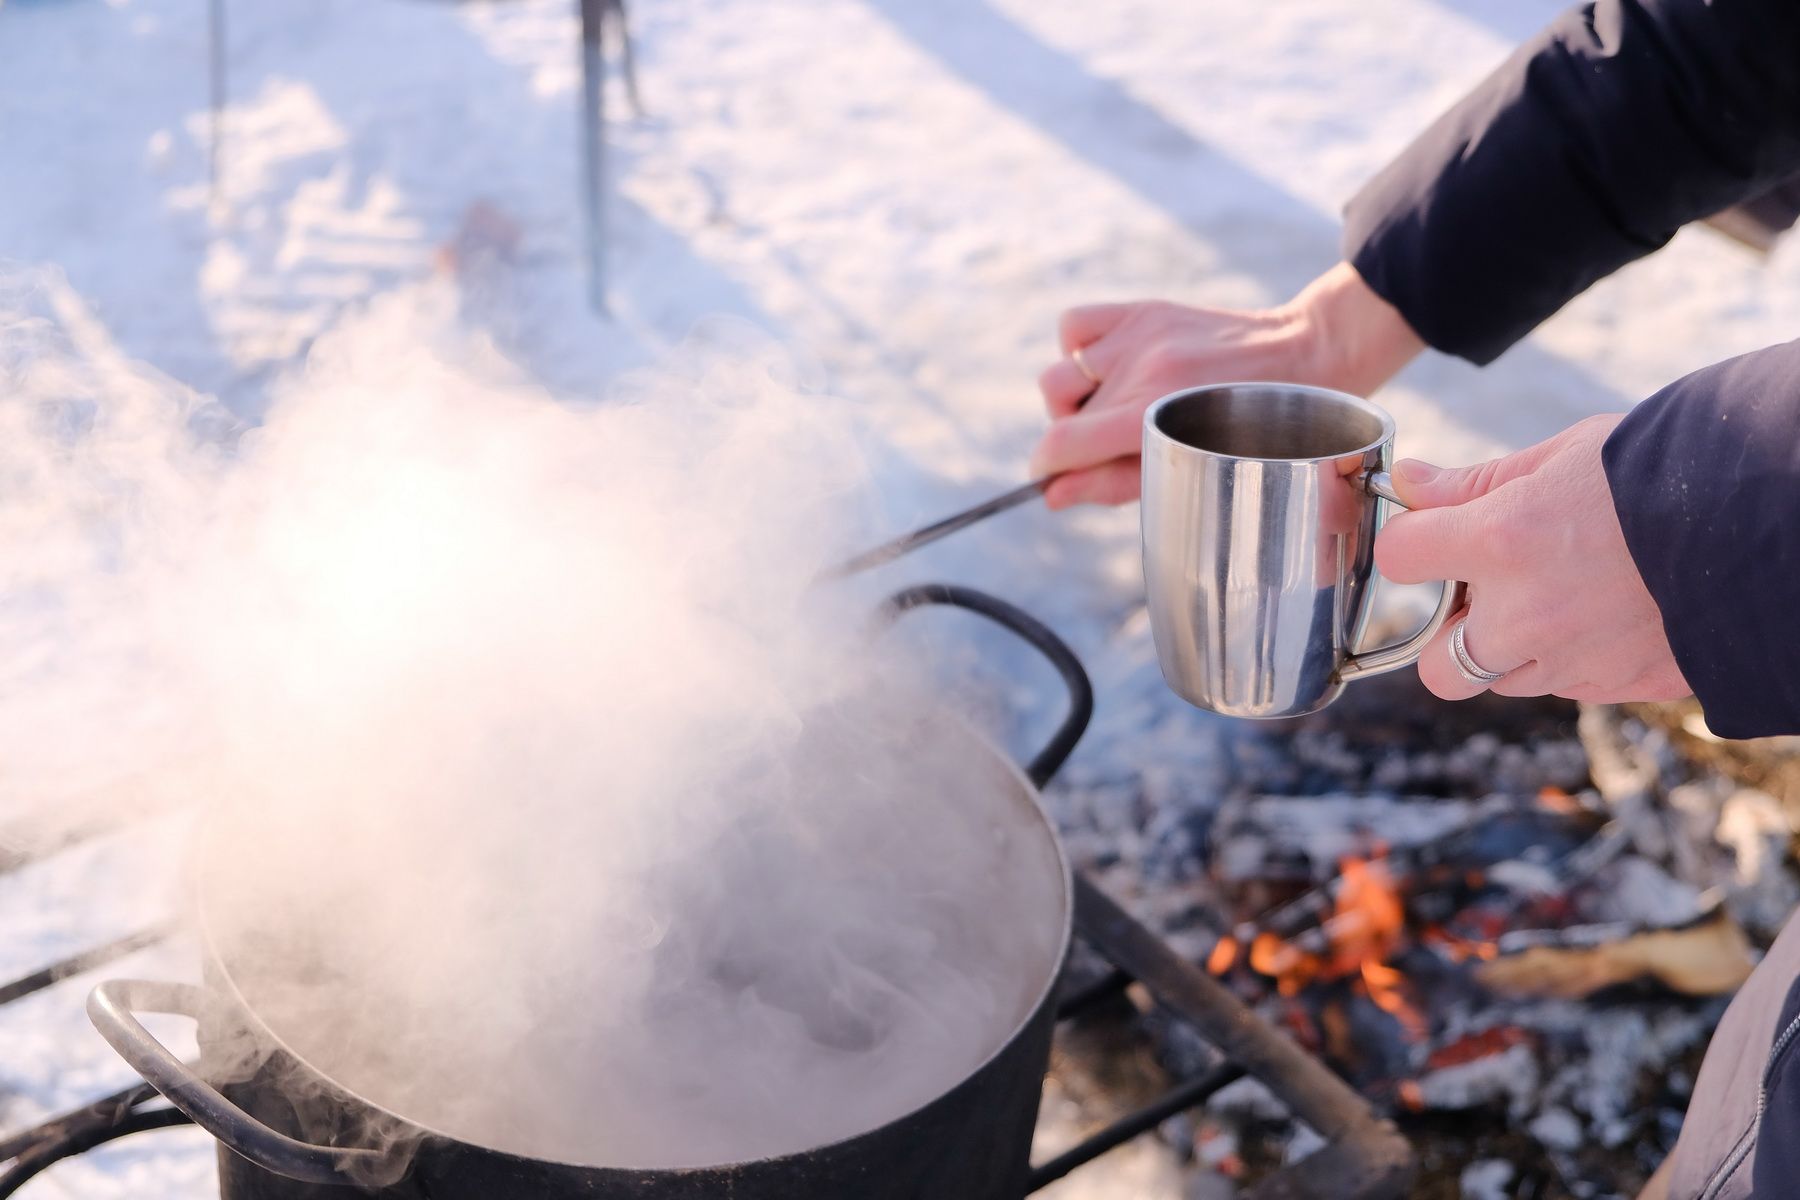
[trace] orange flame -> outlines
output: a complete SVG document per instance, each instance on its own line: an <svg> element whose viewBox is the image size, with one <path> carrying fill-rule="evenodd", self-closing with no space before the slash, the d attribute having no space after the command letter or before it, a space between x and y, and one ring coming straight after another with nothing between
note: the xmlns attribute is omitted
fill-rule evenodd
<svg viewBox="0 0 1800 1200"><path fill-rule="evenodd" d="M1253 970L1275 980L1279 994L1292 997L1315 979L1354 979L1376 1005L1395 1016L1410 1037L1421 1038L1427 1033L1424 1017L1408 998L1405 978L1386 961L1402 947L1407 930L1402 896L1383 859L1344 859L1333 912L1321 925L1322 946L1315 953L1266 931L1258 934L1249 946L1248 961ZM1233 941L1226 958L1217 947L1209 963L1235 961L1239 946Z"/></svg>
<svg viewBox="0 0 1800 1200"><path fill-rule="evenodd" d="M1370 960L1361 965L1362 980L1370 998L1375 1004L1395 1017L1413 1040L1423 1039L1427 1031L1423 1015L1413 1006L1404 993L1405 980L1401 972L1389 966Z"/></svg>
<svg viewBox="0 0 1800 1200"><path fill-rule="evenodd" d="M1236 938L1228 935L1220 938L1209 955L1207 961L1207 970L1214 975L1224 975L1235 963L1238 956L1238 944Z"/></svg>
<svg viewBox="0 0 1800 1200"><path fill-rule="evenodd" d="M1275 980L1278 993L1283 996L1293 996L1320 974L1320 959L1293 945L1285 942L1271 932L1265 931L1258 934L1251 944L1249 959L1251 967L1258 972Z"/></svg>
<svg viewBox="0 0 1800 1200"><path fill-rule="evenodd" d="M1402 897L1383 861L1347 859L1341 863L1341 882L1334 915L1324 924L1332 947L1331 975L1342 976L1357 972L1366 961L1383 962L1399 948L1406 922Z"/></svg>
<svg viewBox="0 0 1800 1200"><path fill-rule="evenodd" d="M1451 962L1460 964L1473 959L1488 961L1498 957L1500 949L1495 942L1467 939L1435 926L1425 931L1422 939L1440 949Z"/></svg>

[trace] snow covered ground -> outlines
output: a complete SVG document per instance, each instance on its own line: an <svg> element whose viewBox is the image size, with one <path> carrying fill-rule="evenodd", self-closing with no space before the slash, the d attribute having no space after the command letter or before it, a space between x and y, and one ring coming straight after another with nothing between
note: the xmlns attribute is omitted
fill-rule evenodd
<svg viewBox="0 0 1800 1200"><path fill-rule="evenodd" d="M613 374L679 342L701 317L731 313L772 331L825 370L832 392L863 408L883 447L875 462L884 524L898 529L1017 481L1042 418L1031 380L1054 352L1054 315L1074 302L1151 296L1244 305L1280 299L1334 259L1339 205L1408 137L1554 10L1551 0L1295 0L1189 5L1120 0L632 0L647 117L613 123L612 321L585 310L576 183L577 32L571 0L445 5L403 0L265 0L230 5L230 85L221 204L208 207L204 0L0 0L0 259L55 267L118 350L255 416L269 380L369 296L430 277L433 249L479 199L511 215L525 231L518 272L480 318L519 362L560 394L596 395ZM1698 229L1596 289L1490 370L1429 358L1386 392L1404 452L1462 463L1543 437L1587 413L1622 407L1685 371L1800 328L1800 242L1766 262ZM1074 641L1102 679L1102 719L1083 754L1129 756L1142 709L1106 698L1153 694L1136 607L1135 512L1015 513L889 572L890 580L942 574L989 587L1038 611ZM139 850L133 831L0 882L4 967L14 974L132 924L143 890L121 881ZM11 1128L119 1085L129 1077L85 1025L82 978L0 1011L0 1125ZM211 1150L189 1131L141 1139L60 1168L32 1185L31 1196L150 1200L203 1195ZM153 973L181 969L178 948L124 966ZM1176 731L1201 729L1199 715L1176 713Z"/></svg>

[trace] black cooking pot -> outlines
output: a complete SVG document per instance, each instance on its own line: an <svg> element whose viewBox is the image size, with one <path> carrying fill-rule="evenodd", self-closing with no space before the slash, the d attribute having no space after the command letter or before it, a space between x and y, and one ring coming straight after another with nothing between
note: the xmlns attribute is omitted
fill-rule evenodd
<svg viewBox="0 0 1800 1200"><path fill-rule="evenodd" d="M745 1200L1018 1200L1026 1193L1029 1150L1053 1028L1055 985L1070 937L1070 877L1055 832L1037 804L1037 792L1071 753L1092 714L1092 688L1075 654L1045 626L1009 604L969 588L929 584L902 591L883 606L887 620L921 605L950 605L986 616L1029 642L1055 666L1070 692L1069 712L1051 740L1023 771L1006 761L1004 775L1017 785L993 801L1008 806L1008 819L1028 825L1041 849L1043 868L1061 874L1058 952L1029 1013L995 1052L959 1084L914 1111L864 1133L802 1152L711 1168L627 1169L578 1165L525 1157L461 1140L413 1122L339 1085L292 1051L248 1004L225 958L207 941L202 985L125 980L103 982L89 997L89 1015L111 1046L174 1105L218 1139L222 1200L335 1200L356 1195L398 1200L553 1200L564 1197L672 1200L714 1196ZM200 1065L191 1070L154 1039L133 1014L140 1012L181 1014L199 1021ZM217 1063L242 1062L244 1038L272 1049L247 1078L218 1079ZM997 760L1003 754L964 726L964 733Z"/></svg>

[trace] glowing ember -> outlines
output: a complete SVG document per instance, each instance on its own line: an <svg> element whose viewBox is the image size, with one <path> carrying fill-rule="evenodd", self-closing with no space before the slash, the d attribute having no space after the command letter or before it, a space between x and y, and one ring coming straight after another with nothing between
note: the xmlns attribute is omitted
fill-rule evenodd
<svg viewBox="0 0 1800 1200"><path fill-rule="evenodd" d="M1230 970L1237 960L1238 954L1238 944L1235 938L1228 936L1221 938L1210 953L1206 964L1208 971L1215 975L1221 975Z"/></svg>
<svg viewBox="0 0 1800 1200"><path fill-rule="evenodd" d="M1370 998L1376 1005L1396 1018L1412 1039L1422 1039L1427 1031L1423 1016L1405 995L1405 978L1398 970L1369 959L1361 965L1362 982Z"/></svg>
<svg viewBox="0 0 1800 1200"><path fill-rule="evenodd" d="M1467 939L1434 925L1422 935L1422 940L1435 948L1453 963L1463 963L1475 958L1486 962L1499 956L1499 948L1496 942Z"/></svg>
<svg viewBox="0 0 1800 1200"><path fill-rule="evenodd" d="M1313 981L1352 980L1380 1008L1395 1016L1411 1038L1422 1038L1426 1032L1424 1017L1408 997L1406 981L1387 961L1402 948L1407 931L1403 899L1385 861L1379 857L1367 860L1351 858L1341 861L1332 914L1315 930L1288 941L1265 929L1251 940L1246 958L1250 969L1274 981L1279 995L1292 998ZM1240 941L1226 936L1213 948L1206 963L1214 974L1225 974L1240 960ZM1469 950L1457 950L1471 957L1482 952L1476 943L1468 943ZM1456 940L1435 930L1448 943Z"/></svg>
<svg viewBox="0 0 1800 1200"><path fill-rule="evenodd" d="M1283 941L1275 934L1266 931L1258 934L1251 944L1249 960L1252 969L1276 981L1278 994L1293 997L1319 974L1321 964L1318 958L1295 945Z"/></svg>
<svg viewBox="0 0 1800 1200"><path fill-rule="evenodd" d="M1399 946L1405 925L1405 912L1400 894L1383 860L1345 859L1341 864L1341 882L1335 915L1324 924L1332 946L1330 975L1337 978L1355 973L1367 962L1384 962Z"/></svg>

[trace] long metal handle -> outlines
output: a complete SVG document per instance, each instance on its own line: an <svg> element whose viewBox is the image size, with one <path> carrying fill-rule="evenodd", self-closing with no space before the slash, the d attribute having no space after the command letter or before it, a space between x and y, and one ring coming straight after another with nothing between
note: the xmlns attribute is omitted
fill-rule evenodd
<svg viewBox="0 0 1800 1200"><path fill-rule="evenodd" d="M1092 685L1078 657L1051 629L1017 607L976 589L947 584L924 584L905 589L886 600L880 611L889 622L908 610L927 605L945 605L974 612L1009 630L1037 650L1056 668L1069 692L1069 711L1053 736L1025 768L1027 775L1040 789L1055 775L1078 743L1094 712Z"/></svg>
<svg viewBox="0 0 1800 1200"><path fill-rule="evenodd" d="M1415 663L1427 645L1449 619L1464 607L1467 601L1467 584L1459 581L1444 581L1436 610L1419 631L1403 641L1373 650L1347 655L1337 671L1337 678L1346 682L1389 672ZM1365 476L1364 486L1368 492L1403 509L1409 508L1393 488L1391 476L1387 471L1374 471Z"/></svg>
<svg viewBox="0 0 1800 1200"><path fill-rule="evenodd" d="M1056 476L1052 475L1040 478L1000 494L969 508L878 545L830 568L821 575L822 579L836 579L859 573L884 564L1041 495Z"/></svg>
<svg viewBox="0 0 1800 1200"><path fill-rule="evenodd" d="M1000 494L972 507L893 539L853 557L822 573L820 578L826 580L841 578L879 566L930 544L992 516L1008 510L1042 494L1063 473L1051 473ZM1075 403L1076 412L1083 410L1100 386L1096 381L1092 390Z"/></svg>
<svg viewBox="0 0 1800 1200"><path fill-rule="evenodd" d="M398 1182L407 1172L411 1156L366 1149L325 1147L298 1141L272 1129L250 1116L192 1071L154 1037L134 1015L139 1011L178 1015L197 1020L208 1005L206 993L195 985L167 981L111 980L99 984L88 997L87 1011L91 1021L114 1050L168 1101L224 1145L258 1167L294 1180L318 1184L382 1187Z"/></svg>

